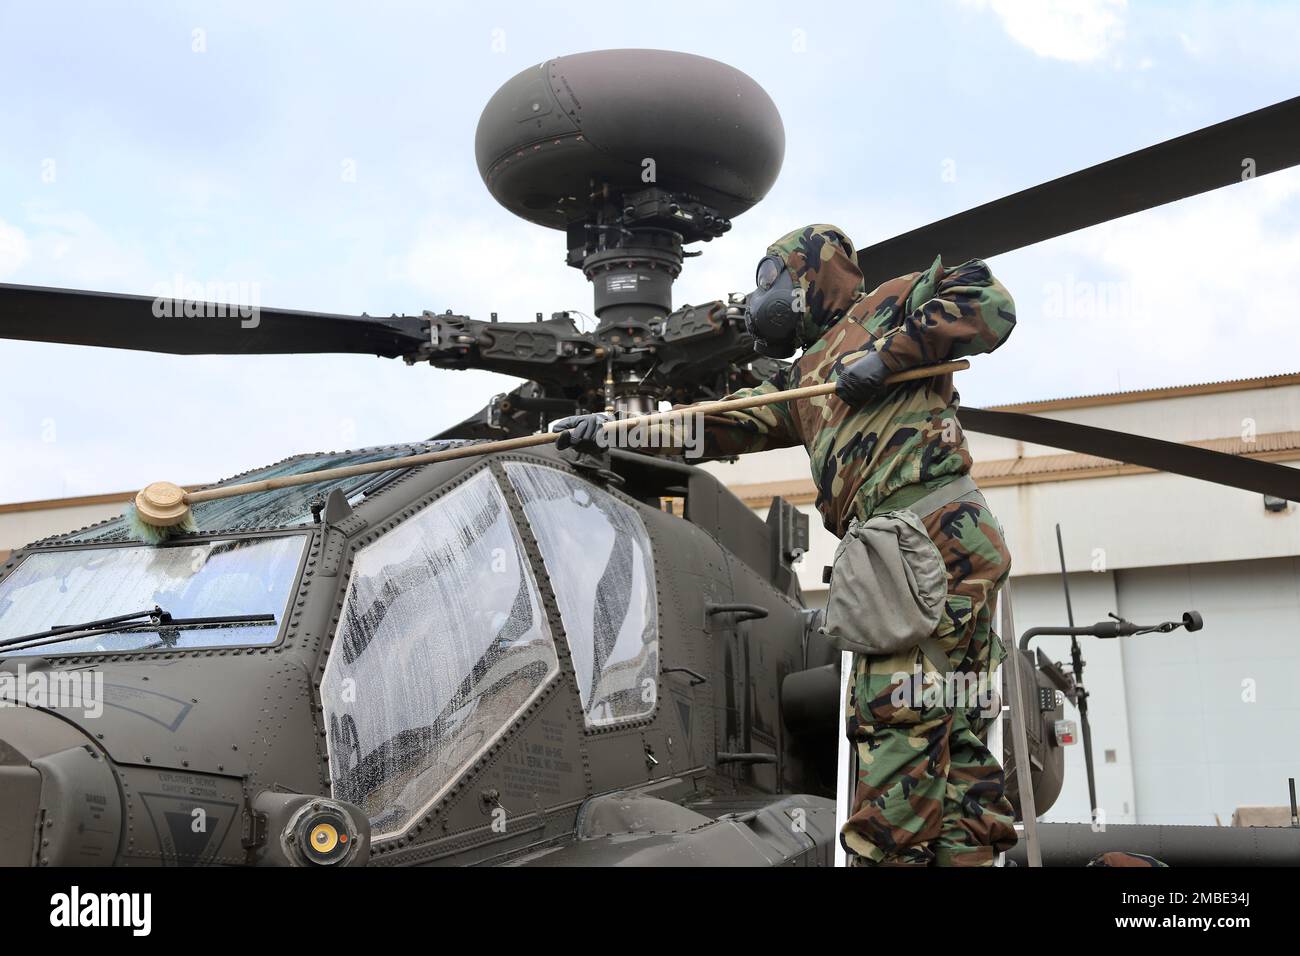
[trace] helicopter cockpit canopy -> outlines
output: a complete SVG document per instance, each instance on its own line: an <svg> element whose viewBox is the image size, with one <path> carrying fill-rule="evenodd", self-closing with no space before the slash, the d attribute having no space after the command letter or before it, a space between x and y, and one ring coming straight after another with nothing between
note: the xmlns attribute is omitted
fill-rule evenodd
<svg viewBox="0 0 1300 956"><path fill-rule="evenodd" d="M570 473L538 465L512 462L504 465L508 478L523 504L527 521L536 539L560 609L587 727L603 726L648 716L654 711L657 667L657 614L653 557L645 528L635 509Z"/></svg>
<svg viewBox="0 0 1300 956"><path fill-rule="evenodd" d="M469 764L481 756L514 719L558 679L564 652L573 665L587 726L601 726L649 717L656 705L658 662L657 596L650 539L636 508L560 469L529 462L507 462L505 479L483 467L358 552L347 587L343 613L321 687L334 796L360 807L369 817L378 839L399 833L447 790ZM546 611L538 573L524 544L523 529L538 543L544 571L559 610L560 630ZM537 775L534 786L563 771L544 762L517 772ZM509 502L515 494L524 507L522 520Z"/></svg>

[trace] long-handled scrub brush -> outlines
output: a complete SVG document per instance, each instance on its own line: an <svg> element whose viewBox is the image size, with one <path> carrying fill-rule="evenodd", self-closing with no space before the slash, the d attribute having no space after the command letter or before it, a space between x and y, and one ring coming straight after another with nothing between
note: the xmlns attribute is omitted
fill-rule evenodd
<svg viewBox="0 0 1300 956"><path fill-rule="evenodd" d="M156 545L178 536L197 531L192 509L194 504L288 487L331 481L396 469L478 456L554 443L562 432L546 432L527 436L469 445L431 452L187 492L180 486L166 481L152 483L139 492L127 512L128 526L140 540ZM603 426L605 431L647 426L682 420L686 415L709 415L831 394L836 390L834 382L741 398L698 403L648 415L612 421ZM886 385L938 376L969 368L969 361L958 361L912 369L888 376Z"/></svg>

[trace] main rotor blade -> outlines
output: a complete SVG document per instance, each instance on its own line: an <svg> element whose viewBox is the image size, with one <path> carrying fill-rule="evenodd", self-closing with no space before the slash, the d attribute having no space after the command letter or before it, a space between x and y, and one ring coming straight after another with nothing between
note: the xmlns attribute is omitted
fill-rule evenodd
<svg viewBox="0 0 1300 956"><path fill-rule="evenodd" d="M183 354L359 353L395 357L409 354L428 341L426 320L415 317L378 318L265 308L248 309L233 305L29 286L0 284L0 338Z"/></svg>
<svg viewBox="0 0 1300 956"><path fill-rule="evenodd" d="M958 416L963 429L1078 452L1300 502L1300 469L1183 444L1033 415L961 407Z"/></svg>
<svg viewBox="0 0 1300 956"><path fill-rule="evenodd" d="M1297 97L1123 156L985 204L859 250L857 258L869 290L888 278L926 268L939 253L949 265L976 257L985 258L1244 180L1248 171L1256 177L1300 163L1300 101Z"/></svg>

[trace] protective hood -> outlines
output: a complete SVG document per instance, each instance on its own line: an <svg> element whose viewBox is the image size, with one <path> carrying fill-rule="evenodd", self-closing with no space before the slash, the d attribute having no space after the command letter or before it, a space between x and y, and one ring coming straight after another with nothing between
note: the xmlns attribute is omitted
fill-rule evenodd
<svg viewBox="0 0 1300 956"><path fill-rule="evenodd" d="M813 224L788 234L768 247L767 253L781 257L794 280L802 290L805 308L799 330L801 345L806 348L837 323L858 298L865 294L863 277L854 258L854 247L845 233L836 226L825 224Z"/></svg>

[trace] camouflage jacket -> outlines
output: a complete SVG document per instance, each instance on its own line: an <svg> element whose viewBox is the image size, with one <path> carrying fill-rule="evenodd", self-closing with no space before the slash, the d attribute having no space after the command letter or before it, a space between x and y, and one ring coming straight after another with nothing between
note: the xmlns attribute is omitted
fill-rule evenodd
<svg viewBox="0 0 1300 956"><path fill-rule="evenodd" d="M1016 324L1012 298L980 259L947 268L937 258L926 271L895 278L866 293L848 238L834 226L818 225L788 234L768 249L781 256L803 291L802 355L789 367L758 386L733 393L732 398L835 381L842 367L873 349L894 372L996 350ZM889 496L913 485L919 494L941 478L968 473L972 460L956 414L959 400L950 375L893 387L862 407L852 408L833 395L776 404L704 418L703 457L715 458L802 444L809 452L819 511L828 530L841 537L853 516L865 519Z"/></svg>

